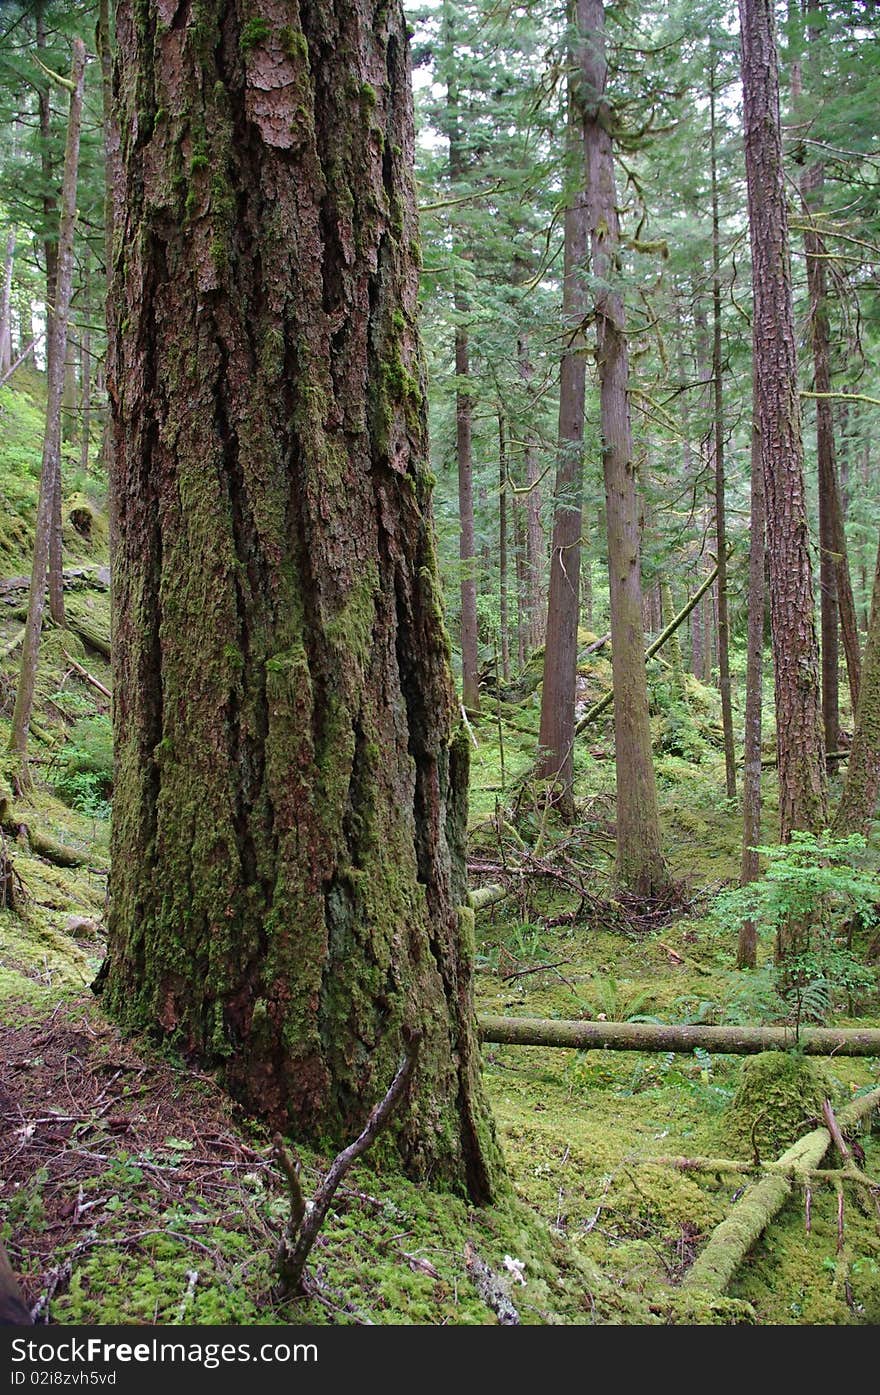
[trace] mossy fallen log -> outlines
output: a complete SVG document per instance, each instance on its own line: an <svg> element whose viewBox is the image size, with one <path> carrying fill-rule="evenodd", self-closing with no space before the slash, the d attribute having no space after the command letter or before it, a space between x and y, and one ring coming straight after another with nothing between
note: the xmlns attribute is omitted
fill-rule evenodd
<svg viewBox="0 0 880 1395"><path fill-rule="evenodd" d="M102 655L107 660L111 660L111 644L110 637L89 620L82 616L68 612L67 620L69 628L81 638L85 644Z"/></svg>
<svg viewBox="0 0 880 1395"><path fill-rule="evenodd" d="M871 1056L880 1054L880 1029L860 1028L802 1028L799 1033L788 1027L764 1027L656 1024L652 1023L579 1021L479 1015L478 1023L482 1041L488 1043L569 1048L691 1053L697 1048L719 1054L746 1055L797 1048L808 1055Z"/></svg>
<svg viewBox="0 0 880 1395"><path fill-rule="evenodd" d="M682 1288L715 1296L721 1295L751 1248L791 1195L794 1183L800 1178L806 1183L811 1173L818 1168L833 1139L828 1128L822 1126L803 1136L774 1162L768 1175L748 1187L725 1219L715 1230L682 1281ZM838 1123L844 1128L851 1128L880 1104L880 1089L876 1089L851 1103L839 1116Z"/></svg>
<svg viewBox="0 0 880 1395"><path fill-rule="evenodd" d="M22 837L22 832L32 852L57 866L69 868L89 865L90 859L87 853L63 844L49 835L34 828L10 809L8 804L2 808L2 820L0 824L5 832L16 838Z"/></svg>

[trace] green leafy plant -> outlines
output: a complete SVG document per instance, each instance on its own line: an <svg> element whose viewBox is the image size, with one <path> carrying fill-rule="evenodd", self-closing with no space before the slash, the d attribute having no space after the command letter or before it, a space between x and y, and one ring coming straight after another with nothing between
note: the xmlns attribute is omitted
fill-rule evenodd
<svg viewBox="0 0 880 1395"><path fill-rule="evenodd" d="M714 903L712 918L718 932L734 936L746 920L755 924L761 937L773 937L782 927L794 924L800 927L796 947L768 972L781 1010L776 1015L790 1018L798 1027L802 1021L823 1021L843 1006L852 1014L862 1002L876 992L876 973L852 951L852 927L856 920L865 928L877 921L880 892L876 873L862 863L867 843L859 834L836 840L827 832L821 835L796 830L790 843L756 848L768 865L762 878L721 894Z"/></svg>
<svg viewBox="0 0 880 1395"><path fill-rule="evenodd" d="M113 776L112 726L109 719L103 715L78 720L71 730L69 743L65 747L60 759L60 767L53 781L56 792L69 806L94 817L108 817L110 810Z"/></svg>

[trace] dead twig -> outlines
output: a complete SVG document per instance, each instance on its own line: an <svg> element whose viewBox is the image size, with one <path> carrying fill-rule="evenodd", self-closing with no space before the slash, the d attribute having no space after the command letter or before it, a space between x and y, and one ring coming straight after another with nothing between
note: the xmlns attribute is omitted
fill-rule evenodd
<svg viewBox="0 0 880 1395"><path fill-rule="evenodd" d="M276 1152L284 1172L291 1198L291 1215L285 1234L280 1243L276 1262L285 1292L299 1294L306 1292L304 1281L305 1264L339 1184L357 1158L366 1152L389 1120L401 1101L415 1069L422 1034L417 1030L404 1031L405 1052L404 1057L383 1100L374 1107L362 1132L354 1142L338 1154L311 1201L305 1202L299 1180L299 1165L289 1156L279 1136L276 1140Z"/></svg>

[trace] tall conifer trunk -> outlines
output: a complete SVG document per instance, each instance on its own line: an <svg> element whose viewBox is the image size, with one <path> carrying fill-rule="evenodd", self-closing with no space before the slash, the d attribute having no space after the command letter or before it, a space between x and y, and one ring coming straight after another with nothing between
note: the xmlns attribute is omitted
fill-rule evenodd
<svg viewBox="0 0 880 1395"><path fill-rule="evenodd" d="M593 280L597 288L595 304L607 527L614 697L617 807L617 874L622 884L639 895L652 895L668 885L668 874L661 852L658 804L652 758L645 665L640 564L639 510L628 401L629 367L623 299L615 284L618 273L619 229L611 132L611 112L606 95L605 15L602 0L578 0L584 35L584 125Z"/></svg>
<svg viewBox="0 0 880 1395"><path fill-rule="evenodd" d="M564 345L561 357L555 511L552 535L537 774L552 783L554 801L563 818L570 822L574 816L573 775L582 494L585 385L585 348L582 331L588 305L586 270L589 239L584 181L583 75L577 67L583 60L583 0L576 5L576 31L569 56L568 131L569 178L572 186L564 216L564 264L562 310Z"/></svg>
<svg viewBox="0 0 880 1395"><path fill-rule="evenodd" d="M758 391L758 424L765 491L775 686L781 838L786 841L793 829L820 830L827 822L827 801L813 585L806 509L787 220L779 113L778 65L772 0L740 0L745 149L753 275L753 339Z"/></svg>
<svg viewBox="0 0 880 1395"><path fill-rule="evenodd" d="M306 1138L348 1142L393 1076L405 1027L424 1033L415 1085L391 1127L402 1161L413 1174L448 1182L479 1202L490 1197L497 1156L481 1087L472 997L473 922L464 905L468 741L459 739L434 549L422 361L418 337L412 105L403 11L386 0L260 0L242 9L216 0L185 8L122 0L117 16L124 220L118 231L114 288L119 307L112 354L116 539L114 566L116 775L107 1003L121 1022L160 1033L214 1068L251 1109Z"/></svg>

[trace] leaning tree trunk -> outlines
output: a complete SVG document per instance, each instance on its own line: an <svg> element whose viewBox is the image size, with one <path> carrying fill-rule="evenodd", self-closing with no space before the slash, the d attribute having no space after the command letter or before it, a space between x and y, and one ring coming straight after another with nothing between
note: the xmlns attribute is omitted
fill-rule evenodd
<svg viewBox="0 0 880 1395"><path fill-rule="evenodd" d="M564 261L562 319L565 338L560 367L558 449L543 674L537 775L551 782L554 802L565 821L574 819L573 772L582 495L585 376L583 326L588 306L585 275L588 246L587 208L583 188L583 110L575 64L582 60L581 37L577 38L578 52L571 55L572 73L569 83L568 147L571 158L570 178L573 186L564 215Z"/></svg>
<svg viewBox="0 0 880 1395"><path fill-rule="evenodd" d="M745 149L753 275L753 336L758 388L758 420L766 501L779 777L781 839L786 841L794 829L820 830L827 822L827 799L813 587L806 509L787 220L779 113L778 69L772 0L740 0Z"/></svg>
<svg viewBox="0 0 880 1395"><path fill-rule="evenodd" d="M47 405L31 580L21 662L9 744L14 776L20 788L27 788L32 784L27 763L27 751L50 558L51 537L60 478L60 419L64 366L64 352L72 284L78 162L86 51L78 38L73 45L70 104L62 189L55 307L51 317L47 353ZM58 584L64 586L59 568Z"/></svg>
<svg viewBox="0 0 880 1395"><path fill-rule="evenodd" d="M458 736L431 516L423 363L416 328L418 287L409 57L402 10L384 0L342 0L302 8L261 0L243 25L238 7L206 0L165 26L153 6L122 0L116 16L125 219L116 236L114 361L114 718L116 743L109 960L104 989L111 1012L128 1027L155 1030L215 1069L246 1105L274 1123L326 1144L350 1140L395 1072L406 1028L423 1032L417 1079L392 1131L409 1171L458 1186L477 1202L490 1197L497 1155L482 1089L472 996L473 916L462 909L466 894L467 741Z"/></svg>
<svg viewBox="0 0 880 1395"><path fill-rule="evenodd" d="M605 93L607 71L603 0L579 0L578 9L587 38L584 67L585 141L593 281L597 288L595 304L607 525L615 730L617 809L617 876L623 885L639 895L651 895L668 885L668 874L661 852L659 816L652 757L642 621L639 515L628 400L629 370L623 299L616 287L619 229L611 135L612 115Z"/></svg>

